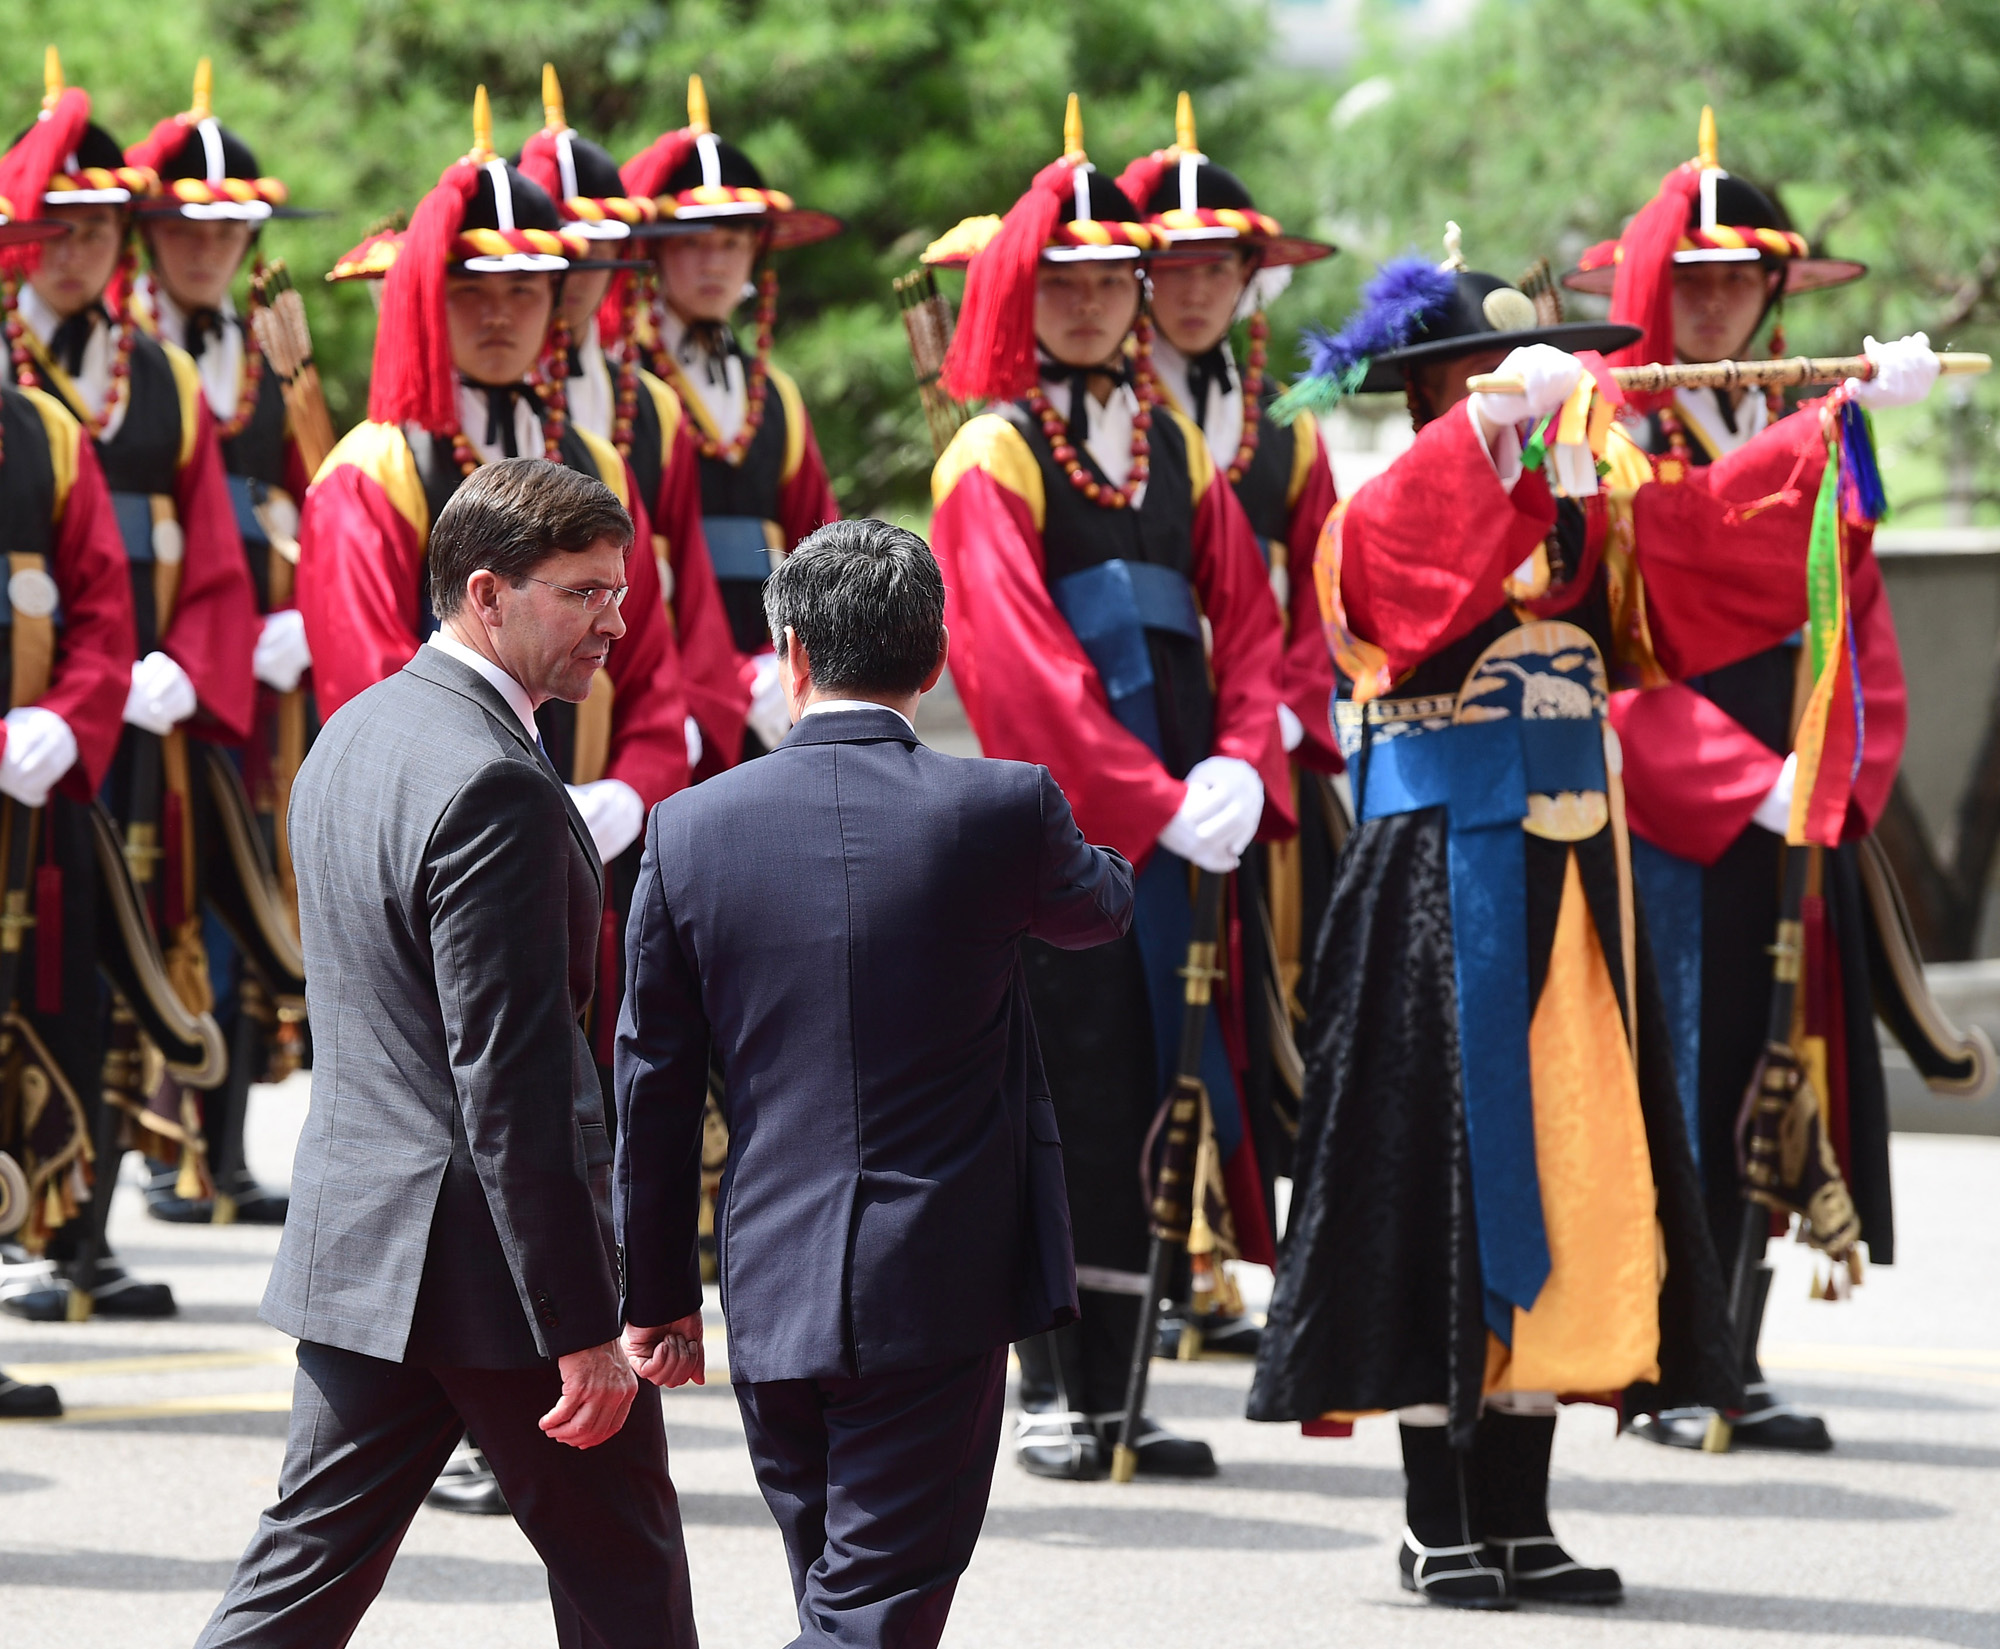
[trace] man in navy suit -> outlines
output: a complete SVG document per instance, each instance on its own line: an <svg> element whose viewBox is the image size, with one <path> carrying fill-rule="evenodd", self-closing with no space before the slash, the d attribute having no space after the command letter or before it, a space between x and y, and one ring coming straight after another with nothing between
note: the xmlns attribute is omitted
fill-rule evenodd
<svg viewBox="0 0 2000 1649"><path fill-rule="evenodd" d="M1029 1009L1019 943L1025 935L1076 950L1123 936L1132 912L1132 869L1118 854L1086 844L1046 768L942 756L919 743L911 718L946 664L943 578L921 538L875 520L821 527L768 579L764 600L796 726L774 753L670 798L652 813L628 934L628 981L614 1064L619 1127L614 1187L629 1350L642 1376L668 1384L700 1371L696 1234L701 1118L712 1049L729 1098L730 1148L715 1220L731 1372L761 1489L784 1534L805 1645L935 1645L983 1520L998 1443L1008 1343L1074 1320L1077 1306L1060 1144Z"/></svg>

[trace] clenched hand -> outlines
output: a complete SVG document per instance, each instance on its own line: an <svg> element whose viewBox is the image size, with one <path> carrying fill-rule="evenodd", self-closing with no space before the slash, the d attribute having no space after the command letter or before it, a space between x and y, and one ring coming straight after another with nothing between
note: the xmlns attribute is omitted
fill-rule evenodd
<svg viewBox="0 0 2000 1649"><path fill-rule="evenodd" d="M670 1388L688 1383L705 1384L705 1358L700 1311L658 1327L627 1326L624 1341L633 1372L659 1387Z"/></svg>
<svg viewBox="0 0 2000 1649"><path fill-rule="evenodd" d="M540 1428L552 1439L583 1450L610 1440L621 1428L636 1394L637 1382L619 1341L615 1340L599 1346L563 1355L558 1361L563 1391L557 1404L539 1421Z"/></svg>

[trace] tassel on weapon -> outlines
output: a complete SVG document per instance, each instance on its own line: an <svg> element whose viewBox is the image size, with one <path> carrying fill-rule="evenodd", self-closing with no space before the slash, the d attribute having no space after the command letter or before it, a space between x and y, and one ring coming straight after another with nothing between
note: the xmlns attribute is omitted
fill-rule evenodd
<svg viewBox="0 0 2000 1649"><path fill-rule="evenodd" d="M258 302L251 319L257 343L278 376L291 425L308 476L315 475L336 442L315 361L303 301L283 260L274 260L253 284Z"/></svg>
<svg viewBox="0 0 2000 1649"><path fill-rule="evenodd" d="M1199 1074L1213 982L1221 976L1216 965L1224 876L1198 870L1194 892L1193 928L1183 972L1185 1008L1176 1074L1165 1104L1164 1145L1152 1201L1147 1291L1141 1303L1121 1427L1110 1467L1113 1482L1132 1482L1137 1470L1136 1434L1145 1403L1150 1363L1158 1331L1157 1314L1175 1256L1187 1248L1192 1221L1196 1148L1206 1096Z"/></svg>

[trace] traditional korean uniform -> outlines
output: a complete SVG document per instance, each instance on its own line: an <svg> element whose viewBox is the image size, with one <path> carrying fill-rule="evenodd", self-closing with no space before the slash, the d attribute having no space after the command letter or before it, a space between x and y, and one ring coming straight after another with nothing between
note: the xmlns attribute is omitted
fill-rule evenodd
<svg viewBox="0 0 2000 1649"><path fill-rule="evenodd" d="M1424 423L1412 448L1338 510L1323 535L1318 570L1328 636L1352 693L1336 707L1360 820L1340 864L1310 983L1307 1073L1290 1226L1249 1408L1252 1419L1343 1422L1365 1411L1400 1410L1408 1493L1402 1583L1439 1603L1505 1608L1518 1596L1601 1603L1620 1596L1616 1571L1578 1566L1552 1537L1545 1502L1556 1398L1655 1388L1722 1405L1736 1401L1723 1286L1680 1114L1657 985L1632 891L1617 751L1603 721L1613 681L1683 679L1754 652L1795 628L1805 613L1805 543L1824 449L1815 412L1790 419L1710 471L1663 473L1612 428L1603 487L1558 501L1541 467L1523 470L1524 430L1508 427L1490 449L1474 399ZM1417 366L1534 343L1599 350L1632 340L1631 327L1539 324L1532 300L1492 275L1410 259L1384 269L1356 320L1320 354L1316 382L1391 391Z"/></svg>
<svg viewBox="0 0 2000 1649"><path fill-rule="evenodd" d="M226 297L221 309L186 313L154 274L140 276L134 307L142 324L193 358L217 432L229 493L260 620L250 658L256 679L254 727L232 761L212 745L199 752L193 815L197 873L215 1014L231 1051L228 1076L201 1099L215 1195L191 1195L171 1163L149 1163L148 1206L154 1216L181 1223L283 1223L288 1199L263 1189L249 1172L243 1144L249 1089L254 1082L280 1079L297 1065L303 1051L304 981L289 863L282 826L292 782L316 726L302 616L293 601L299 509L309 477L291 430L282 388L246 322ZM158 197L139 211L141 225L163 216L242 222L257 232L272 217L294 216L283 181L264 174L246 144L211 113L208 62L201 61L190 111L160 122L146 140L127 151L127 162L153 170L163 181Z"/></svg>
<svg viewBox="0 0 2000 1649"><path fill-rule="evenodd" d="M1188 860L1159 844L1187 807L1191 784L1243 783L1254 799L1246 824L1280 837L1293 827L1277 713L1282 637L1262 555L1241 506L1190 421L1147 400L1144 320L1128 380L1100 405L1086 378L1037 353L1032 334L1034 283L1041 260L1137 259L1154 241L1118 187L1090 167L1072 130L1069 154L1044 171L971 265L963 319L946 365L946 386L963 400L987 395L996 404L961 428L933 475L933 542L946 576L955 681L984 754L1049 766L1091 840L1117 848L1141 869L1134 933L1116 944L1077 954L1026 946L1030 996L1064 1147L1083 1321L1021 1345L1024 1415L1016 1452L1025 1468L1049 1476L1096 1476L1108 1462L1144 1299L1148 1228L1140 1177L1149 1129L1172 1077L1181 1016L1181 967L1191 926ZM1237 944L1227 950L1232 992L1212 1019L1203 1064L1238 1252L1269 1263L1270 1231L1240 1090L1242 1004ZM1175 1437L1148 1418L1135 1439L1141 1472L1202 1476L1215 1470L1207 1445Z"/></svg>
<svg viewBox="0 0 2000 1649"><path fill-rule="evenodd" d="M698 460L700 510L708 554L737 657L737 673L747 693L749 722L739 748L743 756L760 754L782 738L787 721L762 606L762 585L771 568L811 531L841 513L806 408L795 381L770 360L777 291L776 270L767 260L759 277L755 349L748 355L728 324L688 323L657 292L640 303L632 333L644 363L680 400ZM621 172L627 195L656 201L663 231L689 233L745 225L761 231L765 253L808 245L841 232L838 218L796 205L788 194L770 187L748 155L712 132L700 77L690 77L688 126L666 133L626 162ZM709 740L698 777L731 763L739 753ZM711 673L707 692L716 704L734 703ZM726 731L726 717L717 709L718 732Z"/></svg>
<svg viewBox="0 0 2000 1649"><path fill-rule="evenodd" d="M1614 694L1609 713L1626 753L1625 782L1637 872L1662 983L1690 1137L1705 1184L1712 1232L1725 1268L1734 1265L1743 1222L1736 1131L1745 1093L1766 1041L1784 833L1796 763L1791 760L1805 650L1797 633L1775 646L1654 692ZM1920 1071L1943 1091L1972 1092L1991 1079L1990 1051L1953 1033L1924 990L1886 857L1871 835L1896 779L1907 722L1906 692L1893 620L1874 557L1854 534L1847 580L1854 672L1862 730L1840 847L1817 851L1805 905L1804 1036L1830 1139L1875 1263L1894 1259L1886 1091L1874 1021L1879 1004ZM1668 267L1749 260L1780 276L1770 303L1860 278L1860 263L1813 256L1776 199L1718 167L1712 152L1670 176L1649 212L1677 218ZM1773 412L1765 397L1693 388L1633 411L1629 433L1661 463L1701 471L1759 439ZM1752 1330L1745 1369L1747 1410L1733 1418L1737 1445L1812 1451L1833 1446L1823 1420L1779 1399L1758 1367ZM1644 325L1618 245L1594 247L1565 284L1604 294ZM1710 1432L1707 1410L1685 1409L1640 1418L1633 1429L1654 1440L1698 1449ZM1655 326L1630 353L1633 364L1674 359L1672 331ZM1751 1309L1760 1323L1772 1271L1760 1265ZM1782 353L1782 328L1773 330L1772 353Z"/></svg>

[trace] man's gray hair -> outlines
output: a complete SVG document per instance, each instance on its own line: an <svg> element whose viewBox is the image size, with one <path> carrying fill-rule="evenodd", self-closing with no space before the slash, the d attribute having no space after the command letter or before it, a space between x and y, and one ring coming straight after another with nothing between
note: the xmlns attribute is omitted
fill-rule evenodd
<svg viewBox="0 0 2000 1649"><path fill-rule="evenodd" d="M427 551L433 612L441 621L460 609L469 576L486 568L519 589L531 569L557 553L583 553L604 539L628 548L635 537L631 517L602 481L543 458L516 458L483 465L469 477L440 512L432 528Z"/></svg>
<svg viewBox="0 0 2000 1649"><path fill-rule="evenodd" d="M944 583L930 548L914 533L879 520L862 518L828 523L809 535L770 576L762 591L767 621L782 657L788 628L804 645L815 686L821 690L903 695L918 692L935 668L943 645Z"/></svg>

